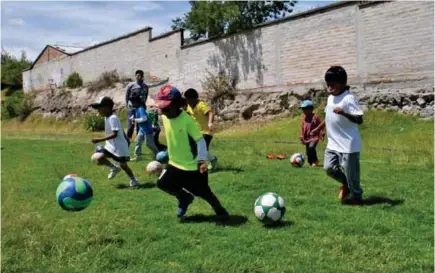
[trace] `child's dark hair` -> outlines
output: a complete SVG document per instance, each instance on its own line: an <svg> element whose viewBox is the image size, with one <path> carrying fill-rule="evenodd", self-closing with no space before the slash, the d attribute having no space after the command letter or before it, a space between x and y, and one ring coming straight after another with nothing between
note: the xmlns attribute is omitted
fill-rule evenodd
<svg viewBox="0 0 435 273"><path fill-rule="evenodd" d="M331 66L326 72L324 78L325 78L325 82L335 82L346 85L347 83L347 74L344 68L340 66Z"/></svg>
<svg viewBox="0 0 435 273"><path fill-rule="evenodd" d="M195 89L191 88L187 89L184 93L184 97L188 99L198 99L199 96L197 91Z"/></svg>
<svg viewBox="0 0 435 273"><path fill-rule="evenodd" d="M143 70L136 70L135 75L139 75L138 74L142 76L144 76L144 74Z"/></svg>

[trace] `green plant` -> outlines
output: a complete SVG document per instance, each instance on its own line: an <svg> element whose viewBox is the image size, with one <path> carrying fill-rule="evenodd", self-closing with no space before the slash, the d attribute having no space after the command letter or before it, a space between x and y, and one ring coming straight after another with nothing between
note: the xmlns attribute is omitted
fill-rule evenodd
<svg viewBox="0 0 435 273"><path fill-rule="evenodd" d="M206 90L206 98L210 103L214 111L224 108L224 101L228 99L234 100L236 93L237 93L236 82L235 80L231 78L229 74L225 72L221 72L216 75L207 70L207 75L204 81L201 81L203 89Z"/></svg>
<svg viewBox="0 0 435 273"><path fill-rule="evenodd" d="M14 92L11 96L7 97L2 106L1 113L1 120L7 120L11 119L16 118L20 121L25 120L31 113L34 109L34 98L32 95L23 93L21 90Z"/></svg>
<svg viewBox="0 0 435 273"><path fill-rule="evenodd" d="M107 88L111 88L115 86L115 83L120 82L121 80L119 75L117 71L113 70L114 71L109 71L103 72L97 80L89 84L88 89L88 91L93 92L97 92Z"/></svg>
<svg viewBox="0 0 435 273"><path fill-rule="evenodd" d="M103 131L105 126L105 123L104 118L97 114L91 113L93 114L86 114L84 117L84 122L83 120L84 128L87 130L92 132Z"/></svg>
<svg viewBox="0 0 435 273"><path fill-rule="evenodd" d="M83 81L81 77L78 72L73 72L73 73L69 75L66 81L66 83L67 87L72 88L77 88L82 86L83 85Z"/></svg>

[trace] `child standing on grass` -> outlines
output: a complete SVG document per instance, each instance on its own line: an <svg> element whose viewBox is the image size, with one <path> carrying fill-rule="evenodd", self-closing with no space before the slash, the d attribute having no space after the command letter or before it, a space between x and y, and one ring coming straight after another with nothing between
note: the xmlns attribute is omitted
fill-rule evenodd
<svg viewBox="0 0 435 273"><path fill-rule="evenodd" d="M363 191L360 185L360 157L361 139L358 126L363 123L363 111L354 95L349 90L347 83L347 72L340 66L332 66L325 72L325 81L327 85L329 95L325 111L326 115L325 119L328 141L325 152L324 167L328 175L343 184L339 189L339 199L341 199L343 204L361 204Z"/></svg>
<svg viewBox="0 0 435 273"><path fill-rule="evenodd" d="M127 163L130 159L129 148L126 136L122 127L121 122L114 112L113 109L114 103L112 99L108 97L101 97L97 102L90 105L93 108L98 110L99 114L105 118L105 137L92 139L92 143L96 144L100 142L106 141L105 145L103 150L93 154L92 159L95 162L100 165L104 165L110 168L110 172L108 176L109 179L112 179L123 169L130 179L130 186L137 186L139 183ZM120 168L116 166L108 160L109 157L120 164Z"/></svg>
<svg viewBox="0 0 435 273"><path fill-rule="evenodd" d="M198 125L201 133L205 139L208 153L207 157L210 162L208 169L211 170L216 167L217 163L217 157L213 155L209 152L209 148L213 135L214 124L213 123L214 119L214 115L205 102L199 99L198 92L194 89L191 88L185 91L184 96L187 102L187 111L194 119Z"/></svg>
<svg viewBox="0 0 435 273"><path fill-rule="evenodd" d="M136 137L135 146L135 157L131 160L136 161L140 160L142 152L142 144L145 140L146 145L152 152L155 158L159 150L154 142L154 139L152 127L152 122L144 108L140 103L141 103L139 96L131 99L132 105L136 108L135 115L130 117L131 120L136 123L139 129L138 133Z"/></svg>
<svg viewBox="0 0 435 273"><path fill-rule="evenodd" d="M207 153L206 143L193 118L181 109L182 97L180 92L176 88L169 85L165 85L160 90L157 95L155 102L157 107L161 109L162 113L162 119L167 141L168 151L170 155L168 166L163 171L157 182L158 188L176 197L178 201L178 209L177 216L181 219L185 215L189 205L193 202L194 196L198 196L207 201L214 210L217 216L224 219L228 218L229 214L209 187L208 180L208 173L206 161ZM197 146L198 156L194 155L191 150L189 141L189 137L195 141Z"/></svg>
<svg viewBox="0 0 435 273"><path fill-rule="evenodd" d="M159 111L155 109L151 109L146 111L151 121L152 125L153 136L154 142L156 145L159 151L163 151L168 149L167 148L166 145L161 144L159 140L159 137L161 130L158 116L160 115Z"/></svg>
<svg viewBox="0 0 435 273"><path fill-rule="evenodd" d="M302 120L301 129L301 133L300 137L301 143L306 146L306 154L308 159L308 163L313 167L319 166L319 161L317 156L316 147L320 139L322 141L325 134L324 129L325 123L321 121L320 117L316 114L313 113L314 108L313 104L311 100L305 100L301 102L300 107L304 111L304 116Z"/></svg>

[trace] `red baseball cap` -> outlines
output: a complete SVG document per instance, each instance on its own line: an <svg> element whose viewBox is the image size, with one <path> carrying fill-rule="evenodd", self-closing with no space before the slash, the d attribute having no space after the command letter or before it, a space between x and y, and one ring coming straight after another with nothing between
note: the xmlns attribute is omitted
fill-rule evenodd
<svg viewBox="0 0 435 273"><path fill-rule="evenodd" d="M162 87L159 91L156 97L155 102L155 106L160 109L164 108L168 106L173 102L182 98L180 91L177 88L172 86L168 84Z"/></svg>

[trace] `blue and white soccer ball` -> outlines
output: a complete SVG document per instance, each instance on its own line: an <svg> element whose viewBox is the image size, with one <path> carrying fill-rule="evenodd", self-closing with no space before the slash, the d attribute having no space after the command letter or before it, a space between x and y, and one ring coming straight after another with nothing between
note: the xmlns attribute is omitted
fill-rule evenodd
<svg viewBox="0 0 435 273"><path fill-rule="evenodd" d="M292 165L293 166L298 167L302 167L304 164L305 160L304 156L300 153L294 153L290 158L290 162Z"/></svg>
<svg viewBox="0 0 435 273"><path fill-rule="evenodd" d="M263 223L267 225L277 223L282 219L285 214L286 210L285 204L283 198L277 194L272 192L268 192L258 197L254 204L254 213L257 219Z"/></svg>
<svg viewBox="0 0 435 273"><path fill-rule="evenodd" d="M156 160L161 163L164 164L168 163L169 159L169 156L167 151L160 151L156 156Z"/></svg>
<svg viewBox="0 0 435 273"><path fill-rule="evenodd" d="M58 185L56 193L56 197L57 201L61 208L67 211L81 211L89 206L93 199L93 191L90 183L86 180L80 177L71 177L66 179L65 179Z"/></svg>

